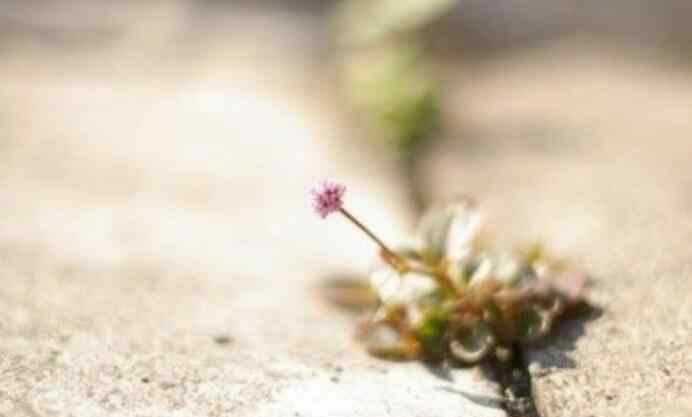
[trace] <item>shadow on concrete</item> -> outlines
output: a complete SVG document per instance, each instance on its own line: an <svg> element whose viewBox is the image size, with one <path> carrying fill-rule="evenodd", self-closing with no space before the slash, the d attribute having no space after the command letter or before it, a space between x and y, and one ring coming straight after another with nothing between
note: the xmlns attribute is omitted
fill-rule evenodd
<svg viewBox="0 0 692 417"><path fill-rule="evenodd" d="M499 397L495 397L486 395L482 395L468 392L460 389L446 386L439 386L441 387L436 387L436 389L459 395L480 406L502 409L503 399Z"/></svg>
<svg viewBox="0 0 692 417"><path fill-rule="evenodd" d="M326 304L339 310L354 315L361 315L368 311L373 311L377 304L377 299L366 276L355 273L343 272L324 274L315 287L315 291L320 299L326 302Z"/></svg>
<svg viewBox="0 0 692 417"><path fill-rule="evenodd" d="M556 368L559 369L572 369L576 367L576 363L571 356L571 352L575 350L577 341L585 334L587 324L590 322L599 318L603 315L603 308L596 306L589 306L585 305L574 311L569 313L560 320L550 334L542 341L533 344L528 348L531 350L540 350L544 354L531 356L531 362L536 362L544 369Z"/></svg>
<svg viewBox="0 0 692 417"><path fill-rule="evenodd" d="M452 368L447 362L438 363L428 362L422 361L423 365L429 373L438 378L444 381L449 382L454 382L454 380L451 372Z"/></svg>

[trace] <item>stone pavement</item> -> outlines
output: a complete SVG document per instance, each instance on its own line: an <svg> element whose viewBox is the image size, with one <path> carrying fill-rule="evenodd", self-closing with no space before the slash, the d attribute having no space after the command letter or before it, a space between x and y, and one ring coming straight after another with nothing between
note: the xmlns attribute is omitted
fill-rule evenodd
<svg viewBox="0 0 692 417"><path fill-rule="evenodd" d="M505 58L468 68L449 97L450 123L461 123L464 134L440 146L426 164L426 182L434 191L432 198L444 198L461 191L477 195L494 234L507 245L539 238L550 251L572 258L593 275L592 298L603 310L562 324L552 340L528 350L535 399L542 417L692 416L692 258L690 248L692 236L692 71L653 64L651 58L605 50L598 53L585 53L579 45L565 44L516 58Z"/></svg>
<svg viewBox="0 0 692 417"><path fill-rule="evenodd" d="M74 9L86 14L74 28L73 11L45 9L37 18L19 9L11 18L15 29L0 32L0 191L0 277L0 416L428 416L502 416L496 387L474 370L454 370L450 382L417 364L384 362L368 357L353 340L354 318L324 304L314 290L325 274L336 271L364 272L373 260L373 247L339 219L319 220L308 209L305 188L326 175L349 183L348 204L391 242L411 229L403 187L388 163L354 145L347 120L342 119L320 62L321 40L306 22L281 15L205 12L173 1L134 3L123 9ZM424 165L431 202L462 191L476 195L497 238L506 245L538 238L557 254L571 257L594 276L593 298L602 311L564 323L548 343L528 351L536 399L542 416L691 416L692 371L691 226L692 74L641 56L627 57L616 51L585 53L591 46L567 44L516 57L508 56L454 70L446 117L454 136L434 150Z"/></svg>
<svg viewBox="0 0 692 417"><path fill-rule="evenodd" d="M409 229L404 189L388 165L354 147L331 94L314 74L316 38L304 22L283 16L203 13L172 2L143 2L130 14L115 8L109 12L80 8L37 21L65 25L45 31L4 33L0 61L0 240L0 417L73 416L79 417L288 416L503 416L496 387L473 370L455 370L447 381L416 363L391 363L370 358L354 340L355 318L326 306L314 289L328 272L367 270L373 260L373 247L340 219L320 220L310 212L306 189L324 176L339 178L350 185L348 204L387 238L396 241ZM17 28L36 22L19 9ZM71 13L91 13L72 27Z"/></svg>

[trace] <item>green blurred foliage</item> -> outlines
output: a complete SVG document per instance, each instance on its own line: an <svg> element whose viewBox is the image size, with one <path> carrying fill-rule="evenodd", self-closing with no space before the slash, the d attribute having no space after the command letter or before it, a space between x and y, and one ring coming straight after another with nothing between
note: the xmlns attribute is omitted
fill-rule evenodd
<svg viewBox="0 0 692 417"><path fill-rule="evenodd" d="M454 1L448 0L345 0L339 8L336 15L337 38L340 56L339 65L346 97L372 130L372 137L382 140L394 149L405 153L413 151L420 142L431 137L439 126L440 89L439 80L435 73L433 64L422 35L424 29L449 10Z"/></svg>
<svg viewBox="0 0 692 417"><path fill-rule="evenodd" d="M372 273L371 282L380 302L372 327L398 333L398 337L391 338L397 343L368 348L372 354L389 357L438 360L447 356L465 364L475 364L494 353L501 360L508 357L497 353L510 351L513 345L530 343L545 338L562 314L586 304L587 277L561 260L549 257L535 244L519 251L500 251L489 246L489 240L482 236L481 224L475 204L469 200L460 200L449 205L433 209L423 217L418 230L416 253L413 257L400 253L409 269L402 272L387 264ZM383 276L397 285L381 286Z"/></svg>

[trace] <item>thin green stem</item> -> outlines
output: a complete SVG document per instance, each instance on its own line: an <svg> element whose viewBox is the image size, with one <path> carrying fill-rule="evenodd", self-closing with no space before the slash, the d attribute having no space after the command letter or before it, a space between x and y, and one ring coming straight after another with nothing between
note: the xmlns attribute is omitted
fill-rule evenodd
<svg viewBox="0 0 692 417"><path fill-rule="evenodd" d="M381 249L383 253L383 258L390 263L397 269L407 271L411 270L404 258L397 254L392 250L378 237L366 226L362 223L354 216L344 208L340 208L338 211L361 230L377 244Z"/></svg>
<svg viewBox="0 0 692 417"><path fill-rule="evenodd" d="M344 208L340 208L339 211L349 220L353 223L367 235L384 251L391 255L398 256L380 239L366 226Z"/></svg>

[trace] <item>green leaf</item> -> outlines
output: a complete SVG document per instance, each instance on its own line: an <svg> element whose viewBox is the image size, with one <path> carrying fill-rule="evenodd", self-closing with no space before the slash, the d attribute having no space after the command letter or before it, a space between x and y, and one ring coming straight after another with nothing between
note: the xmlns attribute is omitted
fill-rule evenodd
<svg viewBox="0 0 692 417"><path fill-rule="evenodd" d="M488 353L492 351L495 341L494 337L490 328L480 321L471 327L462 329L456 332L455 337L450 343L450 351L453 356L465 363L470 364L476 363L483 359Z"/></svg>
<svg viewBox="0 0 692 417"><path fill-rule="evenodd" d="M551 315L535 306L525 308L520 311L515 318L515 324L519 341L524 342L531 342L539 339L545 336L549 332L552 322Z"/></svg>
<svg viewBox="0 0 692 417"><path fill-rule="evenodd" d="M416 337L420 343L426 355L431 358L437 358L443 355L444 351L443 340L448 323L447 315L439 310L427 312L422 322L416 330Z"/></svg>
<svg viewBox="0 0 692 417"><path fill-rule="evenodd" d="M458 260L468 258L473 250L473 245L479 234L481 223L481 217L477 207L473 201L467 198L458 197L448 205L447 209L452 217L449 227L446 245L446 258L453 260Z"/></svg>
<svg viewBox="0 0 692 417"><path fill-rule="evenodd" d="M423 217L419 225L418 234L424 245L424 254L429 262L435 264L444 258L451 262L464 260L470 256L474 249L473 245L480 229L480 217L475 205L470 199L460 198L442 207L436 207L427 212ZM456 272L461 273L461 268Z"/></svg>
<svg viewBox="0 0 692 417"><path fill-rule="evenodd" d="M419 227L419 233L424 243L423 254L424 258L427 263L435 265L439 263L445 256L447 240L449 229L453 219L452 213L447 210L440 210L431 212L425 215L422 220Z"/></svg>

